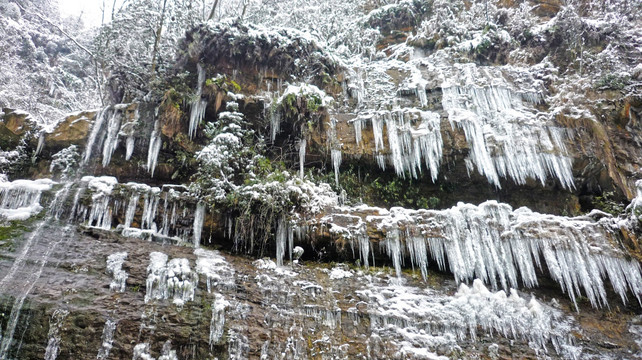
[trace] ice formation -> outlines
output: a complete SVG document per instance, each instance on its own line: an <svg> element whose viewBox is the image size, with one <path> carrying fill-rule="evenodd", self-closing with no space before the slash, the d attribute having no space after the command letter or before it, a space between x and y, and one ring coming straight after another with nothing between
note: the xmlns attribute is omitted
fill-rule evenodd
<svg viewBox="0 0 642 360"><path fill-rule="evenodd" d="M49 326L48 337L48 342L45 351L44 360L55 360L59 354L61 338L60 334L60 330L66 317L69 315L69 311L62 309L56 309L52 315Z"/></svg>
<svg viewBox="0 0 642 360"><path fill-rule="evenodd" d="M201 275L206 277L208 293L212 293L215 288L221 287L225 289L235 288L234 279L234 271L222 255L217 251L206 250L201 248L198 249L195 249L194 253L197 257L196 264L196 272Z"/></svg>
<svg viewBox="0 0 642 360"><path fill-rule="evenodd" d="M100 110L96 115L96 118L89 135L82 160L82 164L87 164L92 157L94 148L102 148L102 166L105 167L110 164L112 155L119 145L119 136L124 134L121 130L126 127L132 127L138 120L138 110L136 109L132 120L123 124L123 120L126 120L126 113L130 104L117 104ZM129 159L133 153L134 139L133 134L128 134L126 142L126 159Z"/></svg>
<svg viewBox="0 0 642 360"><path fill-rule="evenodd" d="M205 203L199 202L196 207L194 218L193 229L194 239L194 247L198 248L200 245L201 236L204 220L206 213Z"/></svg>
<svg viewBox="0 0 642 360"><path fill-rule="evenodd" d="M524 184L527 178L539 180L543 185L548 178L556 179L565 188L573 188L572 164L564 143L566 134L562 129L551 125L549 114L539 112L535 107L543 101L542 92L537 88L538 81L521 81L535 85L528 88L517 88L506 80L502 70L476 66L472 63L453 67L444 73L442 105L447 112L451 126L462 129L471 148L470 160L477 170L493 184L500 187L499 178L509 178L519 184ZM521 78L531 76L516 69L509 69Z"/></svg>
<svg viewBox="0 0 642 360"><path fill-rule="evenodd" d="M146 303L152 300L157 299L167 299L167 263L168 257L166 254L158 252L152 252L150 255L150 262L147 268L146 293L145 298Z"/></svg>
<svg viewBox="0 0 642 360"><path fill-rule="evenodd" d="M86 176L81 179L81 183L86 184L86 186L92 193L92 203L87 221L88 225L110 230L112 222L112 208L110 205L112 191L118 183L117 179L115 177L105 176L100 177Z"/></svg>
<svg viewBox="0 0 642 360"><path fill-rule="evenodd" d="M225 310L230 304L223 296L219 294L215 294L215 298L212 303L212 315L210 325L210 331L209 342L210 346L219 342L222 337L224 332L225 320Z"/></svg>
<svg viewBox="0 0 642 360"><path fill-rule="evenodd" d="M108 107L100 110L97 114L86 144L85 148L85 152L83 158L83 164L87 164L91 156L93 151L94 145L99 135L104 135L100 132L102 132L102 128L108 113Z"/></svg>
<svg viewBox="0 0 642 360"><path fill-rule="evenodd" d="M79 222L84 222L88 225L108 229L112 227L113 218L123 218L124 222L118 225L118 229L123 235L144 238L148 240L159 239L167 240L176 243L192 242L194 238L193 231L199 229L192 227L182 227L178 220L182 217L197 215L197 207L184 186L167 184L160 188L138 183L119 184L114 177L93 177L89 176L82 179L74 197L74 204L71 209L70 217ZM91 194L91 203L81 202L80 198L87 194Z"/></svg>
<svg viewBox="0 0 642 360"><path fill-rule="evenodd" d="M112 275L113 278L110 284L110 290L120 292L124 292L128 276L127 272L122 269L122 266L125 261L127 257L127 252L119 252L108 256L107 261L107 273Z"/></svg>
<svg viewBox="0 0 642 360"><path fill-rule="evenodd" d="M371 288L359 291L361 298L367 298L370 324L373 335L396 340L403 344L406 351L415 351L419 349L433 349L440 346L455 347L459 341L469 338L475 341L480 331L487 334L498 333L509 339L518 339L527 341L532 348L547 353L550 345L557 354L569 358L578 358L580 349L573 345L573 321L559 310L541 303L534 298L527 300L522 297L513 289L508 296L503 290L496 292L489 291L480 280L474 280L471 288L462 283L453 297L445 296L428 289L422 290L412 287L398 285L385 287L371 285Z"/></svg>
<svg viewBox="0 0 642 360"><path fill-rule="evenodd" d="M331 157L332 161L335 180L336 185L339 186L339 177L340 167L342 159L342 154L340 149L332 149L331 152Z"/></svg>
<svg viewBox="0 0 642 360"><path fill-rule="evenodd" d="M103 167L108 166L111 161L111 157L118 146L118 138L121 124L122 120L120 113L115 109L107 124L107 127L105 137L103 141L102 162Z"/></svg>
<svg viewBox="0 0 642 360"><path fill-rule="evenodd" d="M385 170L386 165L384 161L386 157L398 176L417 178L424 167L429 170L433 181L437 178L442 157L442 150L443 144L440 126L441 118L437 113L409 108L387 111L380 111L369 113L361 113L353 122L357 144L361 141L363 126L370 122L372 127L375 145L375 156L380 167ZM384 155L385 146L383 133L384 123L387 130L388 146L389 155Z"/></svg>
<svg viewBox="0 0 642 360"><path fill-rule="evenodd" d="M614 220L607 217L595 222L590 216L573 218L535 213L526 208L512 209L509 205L488 201L477 206L461 203L451 209L441 210L411 210L400 208L393 208L388 211L371 208L364 218L352 215L327 216L324 221L336 228L338 221L346 225L335 229L335 233L350 239L354 245L365 243L357 240L366 237L366 228L373 228L385 232L385 239L379 243L383 251L389 255L398 274L406 259L425 276L429 259L435 262L441 270L450 271L457 282L466 282L479 278L496 289L518 288L520 284L528 288L538 286L537 272L546 270L552 279L556 281L574 302L579 295L586 296L594 307L608 307L604 280L608 279L623 302L627 303L629 290L640 303L642 292L642 275L639 263L634 260L628 260L624 252L612 245ZM367 257L368 249L361 249L361 258ZM365 209L348 209L347 213L369 210Z"/></svg>
<svg viewBox="0 0 642 360"><path fill-rule="evenodd" d="M304 171L306 152L306 143L307 145L306 139L301 139L299 142L299 175L302 180L304 177Z"/></svg>
<svg viewBox="0 0 642 360"><path fill-rule="evenodd" d="M154 124L154 128L151 134L149 144L147 162L147 168L152 178L154 173L158 160L159 153L162 146L161 129L159 120L156 120Z"/></svg>
<svg viewBox="0 0 642 360"><path fill-rule="evenodd" d="M151 356L150 351L151 351L150 346L148 343L142 343L134 346L133 355L132 360L157 360Z"/></svg>
<svg viewBox="0 0 642 360"><path fill-rule="evenodd" d="M196 93L194 99L191 103L189 123L189 131L188 133L191 140L196 134L197 129L200 122L203 119L207 105L207 101L204 99L202 99L202 94L203 86L205 83L206 74L205 70L200 63L197 66L198 79Z"/></svg>
<svg viewBox="0 0 642 360"><path fill-rule="evenodd" d="M152 252L150 255L150 262L147 269L146 292L145 301L171 299L174 304L181 306L186 302L194 300L194 291L198 283L198 275L191 270L188 259L180 258L175 258L168 261L168 255L158 252Z"/></svg>
<svg viewBox="0 0 642 360"><path fill-rule="evenodd" d="M112 319L107 319L104 326L103 331L101 338L101 346L99 350L96 358L99 360L104 360L108 359L111 350L113 346L114 334L116 327L116 322L111 320Z"/></svg>
<svg viewBox="0 0 642 360"><path fill-rule="evenodd" d="M40 199L43 192L51 190L55 183L49 179L39 179L37 180L15 180L12 182L0 182L0 216L10 220L25 220L41 211Z"/></svg>

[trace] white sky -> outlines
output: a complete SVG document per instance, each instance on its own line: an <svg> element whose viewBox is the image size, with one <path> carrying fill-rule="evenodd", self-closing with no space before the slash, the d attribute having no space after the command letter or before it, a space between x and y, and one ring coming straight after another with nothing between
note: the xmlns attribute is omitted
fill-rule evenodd
<svg viewBox="0 0 642 360"><path fill-rule="evenodd" d="M103 5L103 0L58 0L60 12L62 16L79 16L82 12L84 22L86 26L99 26L101 23L101 9ZM111 14L111 8L113 4L113 0L104 0L106 9L105 22L109 21ZM116 0L116 8L118 9L123 0Z"/></svg>

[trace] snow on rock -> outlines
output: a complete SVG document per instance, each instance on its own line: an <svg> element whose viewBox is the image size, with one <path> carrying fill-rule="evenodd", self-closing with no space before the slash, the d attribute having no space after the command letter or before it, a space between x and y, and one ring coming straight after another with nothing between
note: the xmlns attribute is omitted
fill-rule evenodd
<svg viewBox="0 0 642 360"><path fill-rule="evenodd" d="M312 98L319 102L320 106L326 106L333 101L332 97L327 95L325 92L314 85L303 83L296 85L289 85L283 93L277 100L276 105L284 105L284 101L290 96L301 97L308 98L308 99Z"/></svg>
<svg viewBox="0 0 642 360"><path fill-rule="evenodd" d="M329 275L330 279L334 280L350 278L353 277L353 273L351 271L347 270L346 270L342 267L335 267L330 270Z"/></svg>
<svg viewBox="0 0 642 360"><path fill-rule="evenodd" d="M259 259L255 261L254 260L253 264L257 269L264 270L270 270L276 274L290 277L294 277L298 275L297 273L286 267L281 266L277 266L276 262L270 259Z"/></svg>

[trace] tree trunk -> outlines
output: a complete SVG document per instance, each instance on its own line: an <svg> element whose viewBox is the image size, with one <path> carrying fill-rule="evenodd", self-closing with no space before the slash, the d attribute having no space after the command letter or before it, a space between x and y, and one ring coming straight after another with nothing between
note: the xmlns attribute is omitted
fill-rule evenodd
<svg viewBox="0 0 642 360"><path fill-rule="evenodd" d="M156 35L152 54L151 77L154 78L156 69L156 64L159 46L165 17L167 0L163 0L163 4L159 24L156 31Z"/></svg>
<svg viewBox="0 0 642 360"><path fill-rule="evenodd" d="M208 19L209 20L213 19L214 16L216 11L217 5L218 7L219 0L215 0L215 1L212 8L210 13Z"/></svg>
<svg viewBox="0 0 642 360"><path fill-rule="evenodd" d="M242 12L240 17L240 21L242 21L246 12L247 7L249 3L249 0L244 0L243 3L243 7Z"/></svg>

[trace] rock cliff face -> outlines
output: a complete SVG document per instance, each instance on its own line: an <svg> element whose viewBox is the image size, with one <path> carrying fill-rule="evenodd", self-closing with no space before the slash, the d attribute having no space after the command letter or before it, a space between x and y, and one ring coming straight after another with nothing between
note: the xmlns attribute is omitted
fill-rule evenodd
<svg viewBox="0 0 642 360"><path fill-rule="evenodd" d="M177 52L175 68L145 99L72 114L51 128L43 129L24 112L3 108L0 129L2 183L0 192L0 359L151 359L302 359L557 358L634 357L642 355L640 208L642 201L640 123L642 112L642 32L639 5L619 1L610 8L594 3L427 1L414 0L381 6L353 1L340 8L360 18L338 23L312 31L334 34L323 41L306 31L238 22L209 23L188 30Z"/></svg>

